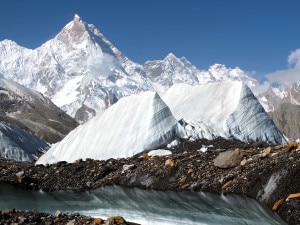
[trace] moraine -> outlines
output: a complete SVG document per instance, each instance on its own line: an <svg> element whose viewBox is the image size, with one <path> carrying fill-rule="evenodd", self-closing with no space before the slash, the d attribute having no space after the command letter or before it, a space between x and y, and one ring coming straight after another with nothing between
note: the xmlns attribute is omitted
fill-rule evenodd
<svg viewBox="0 0 300 225"><path fill-rule="evenodd" d="M296 146L261 147L249 146L244 150L238 149L242 157L237 165L227 168L220 168L214 165L214 159L225 150L217 149L204 152L194 151L175 154L164 156L123 158L119 159L78 161L74 163L62 162L46 166L23 162L18 162L1 159L0 168L2 172L1 182L7 183L31 189L41 190L52 193L61 190L75 191L74 193L90 192L104 186L108 187L112 185L141 188L147 190L151 189L164 191L168 190L179 192L186 191L212 193L219 195L224 194L228 196L235 194L246 196L256 199L259 203L271 209L279 199L285 199L275 210L288 224L297 224L299 213L299 198L288 198L289 194L296 194L300 188L298 172L300 168L299 154ZM181 144L180 148L185 149ZM200 144L194 148L199 148ZM193 148L190 144L189 149Z"/></svg>

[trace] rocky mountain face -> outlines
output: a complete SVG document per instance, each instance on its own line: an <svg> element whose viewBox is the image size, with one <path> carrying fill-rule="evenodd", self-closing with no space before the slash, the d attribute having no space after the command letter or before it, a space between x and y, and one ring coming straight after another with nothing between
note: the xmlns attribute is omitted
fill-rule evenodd
<svg viewBox="0 0 300 225"><path fill-rule="evenodd" d="M14 126L29 132L34 135L50 143L58 142L79 124L76 121L59 108L48 99L38 92L28 89L18 84L18 83L1 78L0 81L0 120L5 121Z"/></svg>
<svg viewBox="0 0 300 225"><path fill-rule="evenodd" d="M155 89L157 91L160 93L165 91L174 84L179 83L185 83L193 85L195 84L199 84L198 76L200 71L194 66L186 59L183 57L179 59L174 54L170 53L162 60L148 61L143 65L143 69L146 73L148 79L152 82Z"/></svg>
<svg viewBox="0 0 300 225"><path fill-rule="evenodd" d="M279 129L288 137L293 140L299 139L300 135L300 119L299 121L300 115L300 106L298 105L294 105L290 103L283 103L273 112L269 113L270 116Z"/></svg>
<svg viewBox="0 0 300 225"><path fill-rule="evenodd" d="M35 90L50 98L55 104L81 123L85 122L108 107L122 97L150 90L162 93L174 84L183 83L194 85L226 80L241 80L249 86L267 112L272 112L279 108L282 102L300 105L300 89L298 84L282 87L261 87L258 81L250 77L248 73L238 68L228 68L224 65L218 64L213 65L207 70L202 70L195 67L185 57L179 58L171 53L161 60L148 61L141 65L133 62L122 53L111 43L105 37L94 25L86 23L76 14L73 20L69 23L52 39L35 49L29 49L22 47L10 40L4 40L0 42L0 72L6 77Z"/></svg>
<svg viewBox="0 0 300 225"><path fill-rule="evenodd" d="M271 87L262 95L258 96L262 105L263 105L265 109L273 120L276 125L289 139L294 140L300 138L300 125L299 121L300 111L300 86L299 82L289 86L288 85L280 87Z"/></svg>

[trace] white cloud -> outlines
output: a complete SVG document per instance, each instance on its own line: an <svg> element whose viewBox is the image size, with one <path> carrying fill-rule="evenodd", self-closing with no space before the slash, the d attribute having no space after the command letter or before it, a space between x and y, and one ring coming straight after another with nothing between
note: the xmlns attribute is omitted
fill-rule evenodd
<svg viewBox="0 0 300 225"><path fill-rule="evenodd" d="M87 63L90 75L94 78L105 78L109 76L112 72L115 67L114 58L114 57L108 54L104 53L100 56L97 55L89 58Z"/></svg>
<svg viewBox="0 0 300 225"><path fill-rule="evenodd" d="M298 49L296 50L289 55L288 60L289 65L295 65L295 67L300 67L300 49Z"/></svg>
<svg viewBox="0 0 300 225"><path fill-rule="evenodd" d="M289 68L285 70L280 70L267 75L268 80L272 83L276 83L286 85L292 84L300 81L300 49L297 49L291 53L288 57L288 60Z"/></svg>
<svg viewBox="0 0 300 225"><path fill-rule="evenodd" d="M254 85L256 86L251 87L251 89L255 96L259 96L261 94L266 92L270 89L271 85L268 81L264 81L264 83L259 85Z"/></svg>
<svg viewBox="0 0 300 225"><path fill-rule="evenodd" d="M115 58L108 54L105 53L101 54L91 54L87 62L88 73L87 76L83 79L82 84L85 85L90 81L94 79L105 79L110 75L112 74L116 66Z"/></svg>

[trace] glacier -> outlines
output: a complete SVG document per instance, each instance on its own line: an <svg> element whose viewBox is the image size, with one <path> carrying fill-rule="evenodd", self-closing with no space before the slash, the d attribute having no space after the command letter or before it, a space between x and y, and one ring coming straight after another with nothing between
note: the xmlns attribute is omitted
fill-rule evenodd
<svg viewBox="0 0 300 225"><path fill-rule="evenodd" d="M93 118L86 123L80 126L67 135L63 140L52 147L42 156L38 159L37 164L41 164L54 163L58 161L64 161L73 162L80 158L84 159L88 158L99 159L120 158L132 156L143 151L152 149L164 144L168 143L180 135L181 127L172 114L167 105L163 102L158 94L154 92L145 92L140 94L128 96L121 99L115 104L108 108L104 113Z"/></svg>
<svg viewBox="0 0 300 225"><path fill-rule="evenodd" d="M236 139L245 142L254 142L259 141L274 144L282 144L288 142L282 133L278 129L263 108L249 88L243 81L236 81L226 80L224 81L211 83L203 85L196 85L192 86L187 84L178 84L174 85L162 95L162 98L170 108L173 114L178 121L182 121L186 131L186 138L195 139L203 138L212 139L219 136L228 139Z"/></svg>
<svg viewBox="0 0 300 225"><path fill-rule="evenodd" d="M70 133L60 142L56 144L38 160L37 164L54 163L60 161L74 162L78 159L92 158L97 159L102 159L130 157L142 152L155 149L163 145L168 144L178 138L183 138L193 140L204 138L212 140L217 137L222 137L226 139L234 139L246 142L265 142L271 144L282 144L287 142L283 134L279 131L251 91L242 81L229 81L225 81L193 86L185 84L175 84L161 97L155 92L147 92L122 98L116 103L104 111L104 113L95 117L86 123L80 126Z"/></svg>

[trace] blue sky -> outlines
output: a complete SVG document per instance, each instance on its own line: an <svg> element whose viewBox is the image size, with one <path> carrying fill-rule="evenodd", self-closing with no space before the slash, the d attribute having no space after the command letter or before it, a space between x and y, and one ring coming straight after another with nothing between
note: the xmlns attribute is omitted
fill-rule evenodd
<svg viewBox="0 0 300 225"><path fill-rule="evenodd" d="M299 27L300 17L300 1L292 0L46 0L0 0L0 40L7 39L14 40L20 45L30 48L35 48L55 36L73 18L76 12L85 22L94 24L116 47L132 60L142 64L147 60L162 59L170 52L174 53L177 57L185 57L200 69L206 69L214 63L220 63L233 68L237 66L246 71L256 71L256 78L263 80L267 73L270 79L274 79L279 76L278 72L286 72L300 64L300 55L297 51L300 46L300 31ZM287 61L291 56L296 56L295 60ZM292 73L297 74L297 70Z"/></svg>

